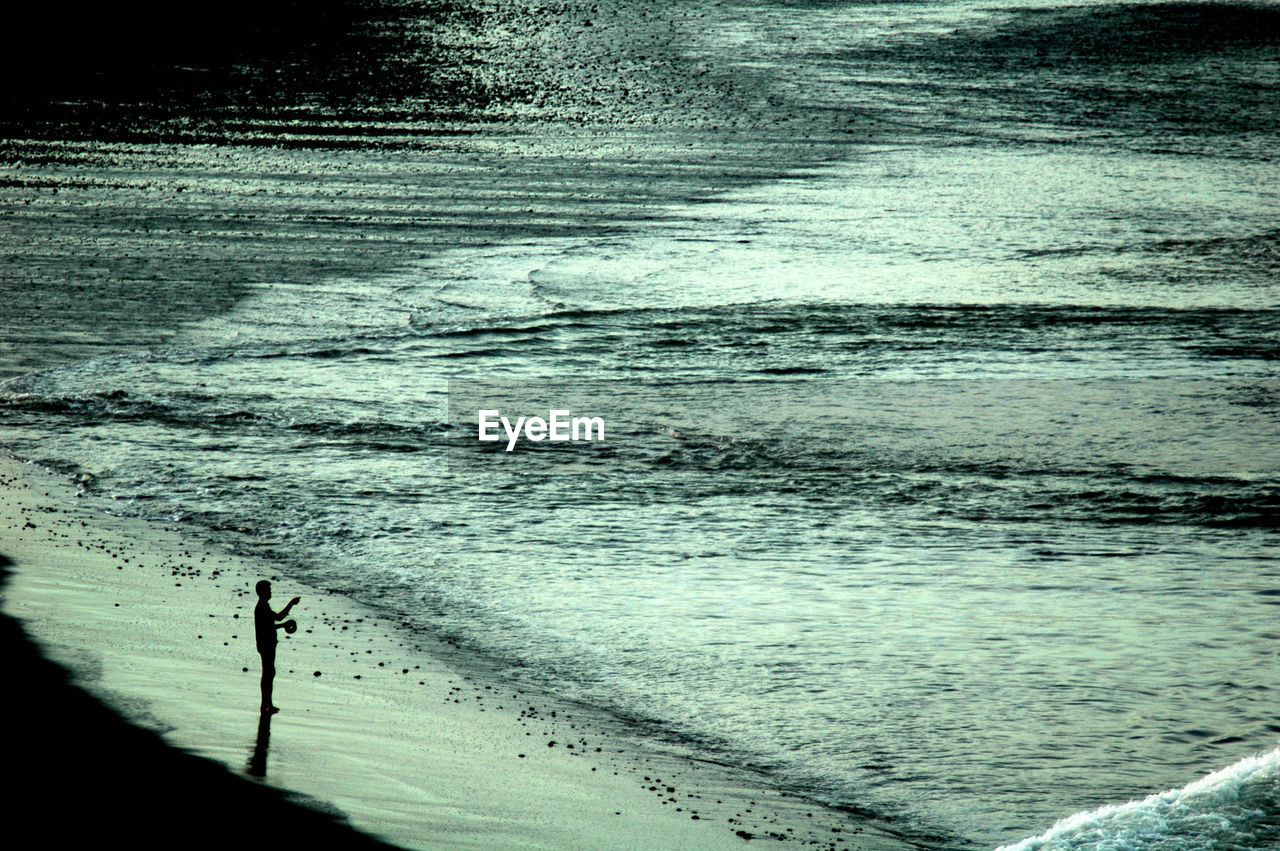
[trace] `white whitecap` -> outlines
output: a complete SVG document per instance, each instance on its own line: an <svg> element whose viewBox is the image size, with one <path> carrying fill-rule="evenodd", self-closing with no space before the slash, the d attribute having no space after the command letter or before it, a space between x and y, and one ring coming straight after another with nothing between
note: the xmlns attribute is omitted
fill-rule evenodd
<svg viewBox="0 0 1280 851"><path fill-rule="evenodd" d="M1063 851L1081 849L1103 851L1207 849L1211 848L1232 849L1278 847L1280 828L1280 747L1268 753L1251 756L1180 788L1152 795L1144 799L1079 813L1061 820L1045 833L1000 848L996 851Z"/></svg>

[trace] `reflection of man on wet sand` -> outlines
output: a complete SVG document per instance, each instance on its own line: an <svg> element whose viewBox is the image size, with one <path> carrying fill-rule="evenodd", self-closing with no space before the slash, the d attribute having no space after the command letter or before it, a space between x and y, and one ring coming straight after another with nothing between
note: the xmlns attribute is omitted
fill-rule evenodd
<svg viewBox="0 0 1280 851"><path fill-rule="evenodd" d="M259 599L255 609L255 629L257 648L262 658L263 673L261 683L261 713L274 713L280 711L272 702L272 692L275 673L275 657L278 640L276 630L284 627L291 632L297 625L292 621L277 624L286 618L289 612L301 599L295 596L280 612L274 612L268 602L271 597L271 586L269 581L261 580L256 585L256 591Z"/></svg>

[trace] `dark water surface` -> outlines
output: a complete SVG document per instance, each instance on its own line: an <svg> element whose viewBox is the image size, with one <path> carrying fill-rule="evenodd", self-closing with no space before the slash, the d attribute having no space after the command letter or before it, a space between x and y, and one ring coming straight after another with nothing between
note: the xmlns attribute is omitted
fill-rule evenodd
<svg viewBox="0 0 1280 851"><path fill-rule="evenodd" d="M1036 847L1258 848L1280 841L1276 520L1280 494L1278 122L1280 118L1280 9L1249 3L494 3L331 3L308 16L283 3L246 28L220 23L190 52L144 40L128 61L94 47L89 18L67 27L79 60L8 96L2 113L0 442L13 453L93 478L86 494L115 510L187 522L238 548L280 557L297 577L349 592L476 651L507 675L589 702L825 802L872 811L930 847L983 848L1046 831L1058 818L1172 788L1170 797L1079 818ZM604 445L490 451L470 439L478 405L567 404L610 420Z"/></svg>

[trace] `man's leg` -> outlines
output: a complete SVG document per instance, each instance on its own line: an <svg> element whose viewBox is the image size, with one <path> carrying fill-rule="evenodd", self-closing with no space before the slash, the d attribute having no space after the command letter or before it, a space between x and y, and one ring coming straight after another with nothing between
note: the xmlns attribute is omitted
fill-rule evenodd
<svg viewBox="0 0 1280 851"><path fill-rule="evenodd" d="M263 670L261 682L261 712L267 712L275 710L272 700L273 683L275 675L275 651L273 647L270 651L261 651Z"/></svg>

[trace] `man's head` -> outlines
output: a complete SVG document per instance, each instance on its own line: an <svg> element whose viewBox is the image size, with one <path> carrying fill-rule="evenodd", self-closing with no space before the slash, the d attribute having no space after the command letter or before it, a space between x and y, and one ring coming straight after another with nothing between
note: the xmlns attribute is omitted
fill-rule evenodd
<svg viewBox="0 0 1280 851"><path fill-rule="evenodd" d="M271 597L271 585L269 581L264 579L257 582L255 587L258 597L263 600L269 600Z"/></svg>

